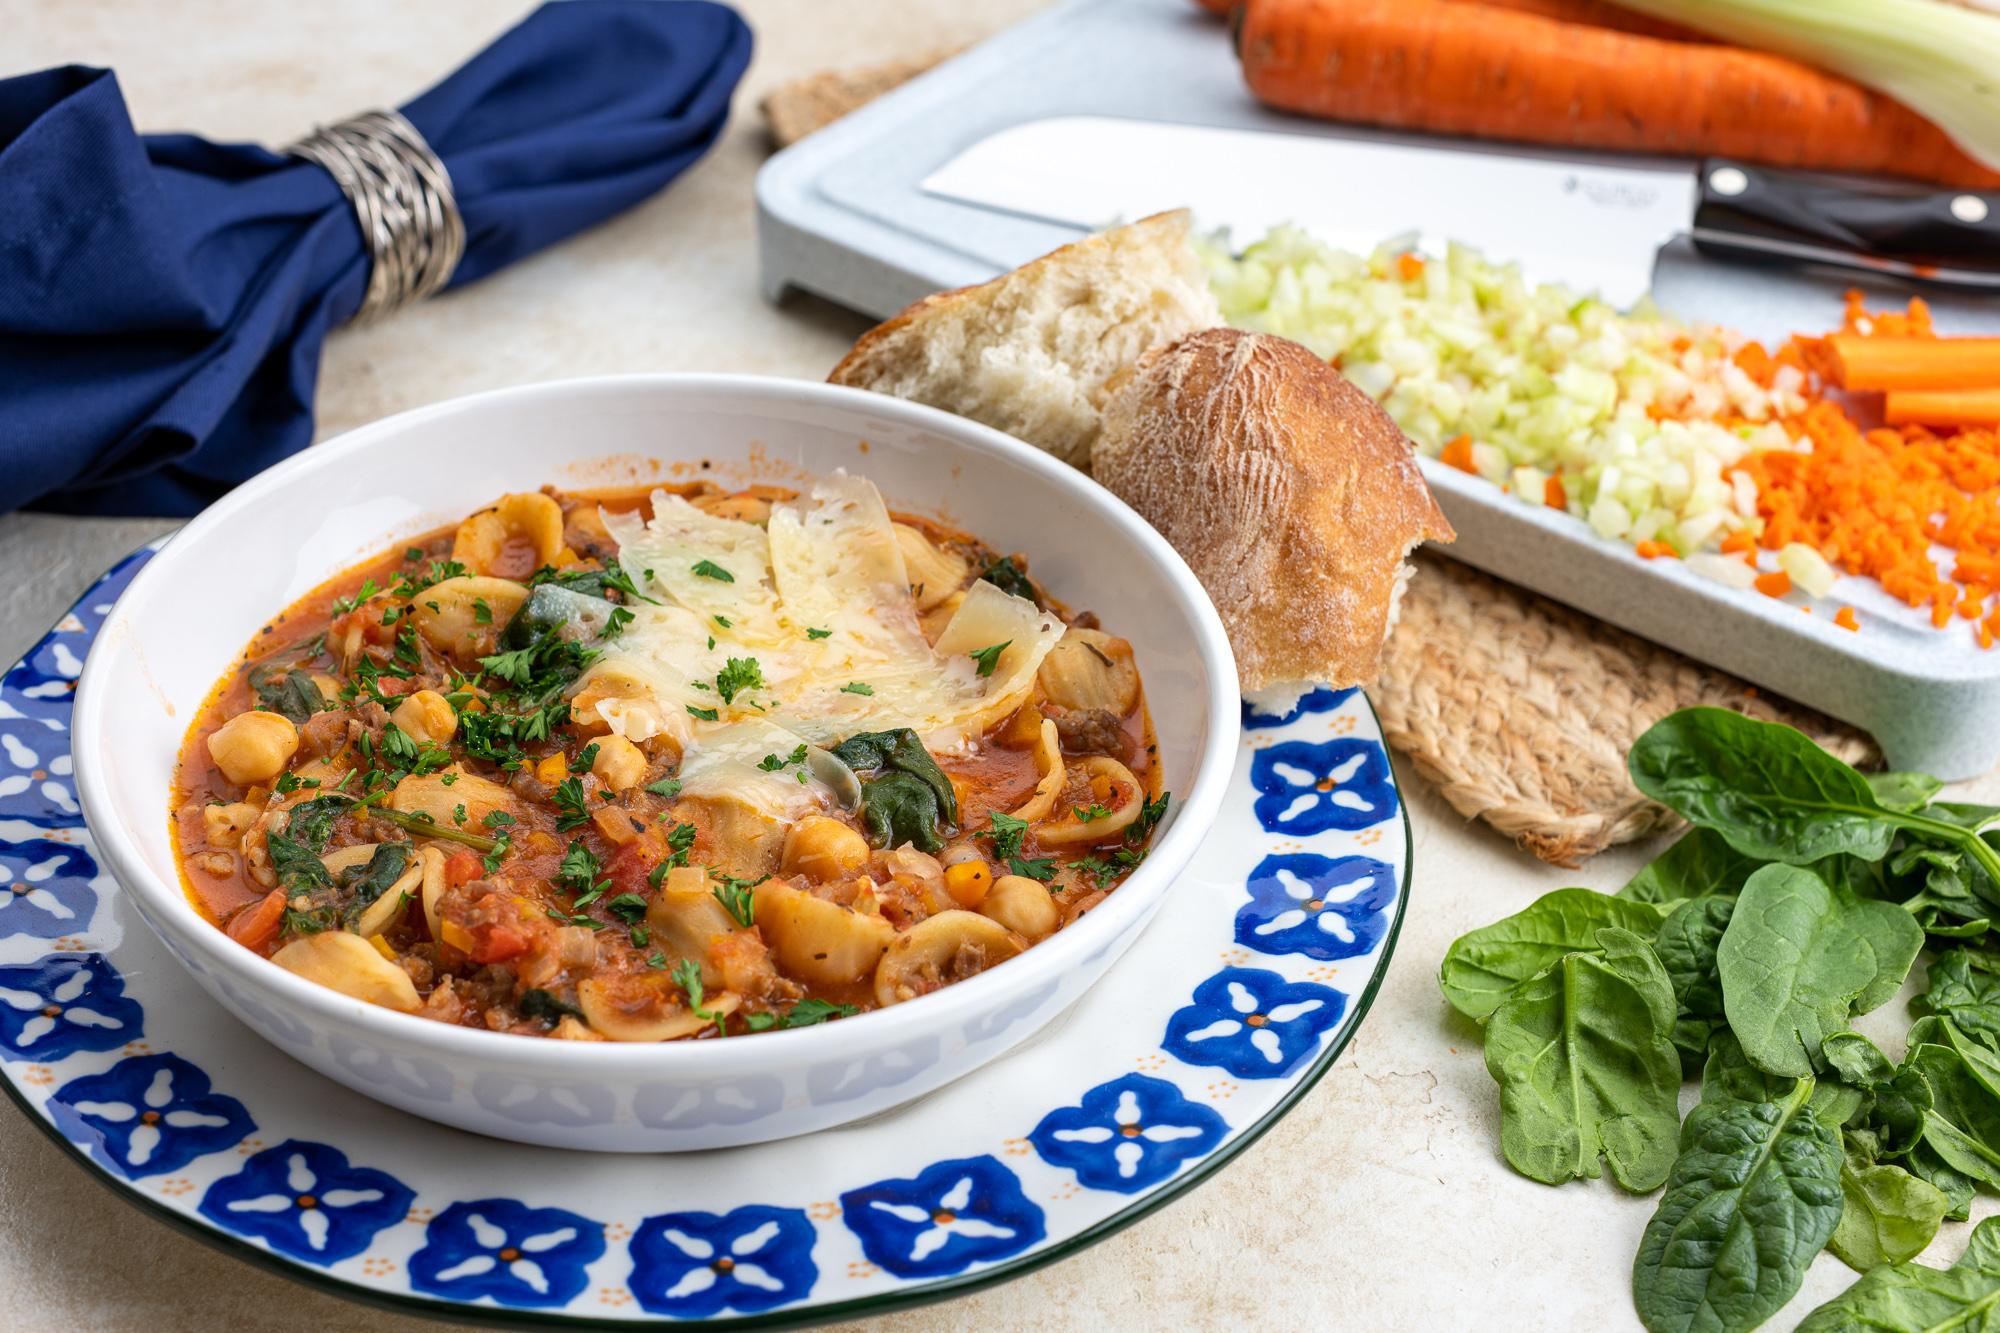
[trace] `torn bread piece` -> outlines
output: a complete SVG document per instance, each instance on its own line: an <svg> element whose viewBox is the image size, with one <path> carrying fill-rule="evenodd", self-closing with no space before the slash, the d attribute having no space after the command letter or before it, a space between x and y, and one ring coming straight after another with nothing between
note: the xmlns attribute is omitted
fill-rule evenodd
<svg viewBox="0 0 2000 1333"><path fill-rule="evenodd" d="M831 383L863 388L943 408L1009 433L1082 468L1088 465L1108 381L1154 347L1222 320L1189 237L1189 215L1177 210L1089 236L981 285L930 295L864 335L828 377Z"/></svg>
<svg viewBox="0 0 2000 1333"><path fill-rule="evenodd" d="M1344 687L1373 681L1407 572L1406 556L1425 540L1449 541L1455 536L1422 477L1408 440L1378 404L1307 348L1275 336L1214 327L1148 353L1110 388L1092 468L1097 479L1139 512L1180 552L1209 592L1229 633L1244 691L1306 680Z"/></svg>

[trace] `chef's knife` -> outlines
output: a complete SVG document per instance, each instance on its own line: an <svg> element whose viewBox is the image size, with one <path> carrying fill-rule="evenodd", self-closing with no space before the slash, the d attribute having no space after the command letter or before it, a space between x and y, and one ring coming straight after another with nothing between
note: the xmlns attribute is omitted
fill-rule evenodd
<svg viewBox="0 0 2000 1333"><path fill-rule="evenodd" d="M1087 230L1171 208L1189 207L1203 227L1228 227L1240 245L1287 221L1328 243L1363 252L1394 238L1435 253L1450 239L1476 246L1493 259L1517 259L1530 277L1593 291L1622 306L1647 292L1659 247L1683 233L1708 252L1837 265L2000 292L2000 196L1864 192L1766 168L1714 160L1691 166L1563 161L1497 147L1478 152L1301 133L1231 129L1092 116L1066 116L1030 122L999 131L959 153L921 183L929 194Z"/></svg>

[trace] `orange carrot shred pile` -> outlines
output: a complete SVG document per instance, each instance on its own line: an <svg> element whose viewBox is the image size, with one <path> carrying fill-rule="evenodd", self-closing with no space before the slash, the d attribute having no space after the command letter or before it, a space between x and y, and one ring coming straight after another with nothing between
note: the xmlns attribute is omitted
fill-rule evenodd
<svg viewBox="0 0 2000 1333"><path fill-rule="evenodd" d="M1932 625L1942 628L1957 618L1975 622L1977 637L1986 644L2000 628L2000 611L1993 594L2000 589L2000 428L1974 427L1939 432L1917 424L1866 429L1835 399L1821 397L1787 427L1810 446L1803 451L1769 450L1749 454L1738 466L1755 484L1764 527L1756 542L1769 551L1802 542L1848 573L1869 577L1913 609L1927 608ZM1905 312L1867 313L1858 293L1850 293L1842 332L1849 335L1905 338L1934 336L1929 309L1918 299ZM1828 353L1824 339L1800 337L1778 353L1778 360L1803 364L1824 378ZM1766 574L1757 579L1758 589L1779 596L1790 587L1782 575ZM1835 622L1853 629L1851 609L1844 609Z"/></svg>

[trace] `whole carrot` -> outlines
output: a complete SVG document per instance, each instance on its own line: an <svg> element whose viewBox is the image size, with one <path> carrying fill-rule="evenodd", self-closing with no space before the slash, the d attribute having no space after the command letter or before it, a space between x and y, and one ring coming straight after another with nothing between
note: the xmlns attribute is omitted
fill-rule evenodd
<svg viewBox="0 0 2000 1333"><path fill-rule="evenodd" d="M1682 155L1718 155L1788 167L1886 174L1973 188L2000 186L2000 175L1970 160L1937 128L1888 98L1786 59L1722 45L1675 42L1459 0L1249 0L1239 12L1239 53L1250 90L1269 105L1309 115L1400 128L1544 144Z"/></svg>

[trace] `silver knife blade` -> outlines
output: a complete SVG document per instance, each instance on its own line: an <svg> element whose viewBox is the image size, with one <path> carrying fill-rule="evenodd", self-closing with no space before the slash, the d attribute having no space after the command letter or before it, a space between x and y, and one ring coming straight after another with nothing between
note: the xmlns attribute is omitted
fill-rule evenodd
<svg viewBox="0 0 2000 1333"><path fill-rule="evenodd" d="M1518 260L1529 280L1561 282L1624 306L1647 292L1658 248L1688 228L1698 191L1693 170L1559 161L1511 154L1408 146L1307 133L1230 129L1094 116L1063 116L1028 122L995 133L960 152L921 182L924 193L1088 230L1174 208L1190 208L1200 228L1227 228L1239 246L1291 222L1325 242L1362 253L1397 238L1425 253L1440 253L1448 240L1476 246L1494 261Z"/></svg>

